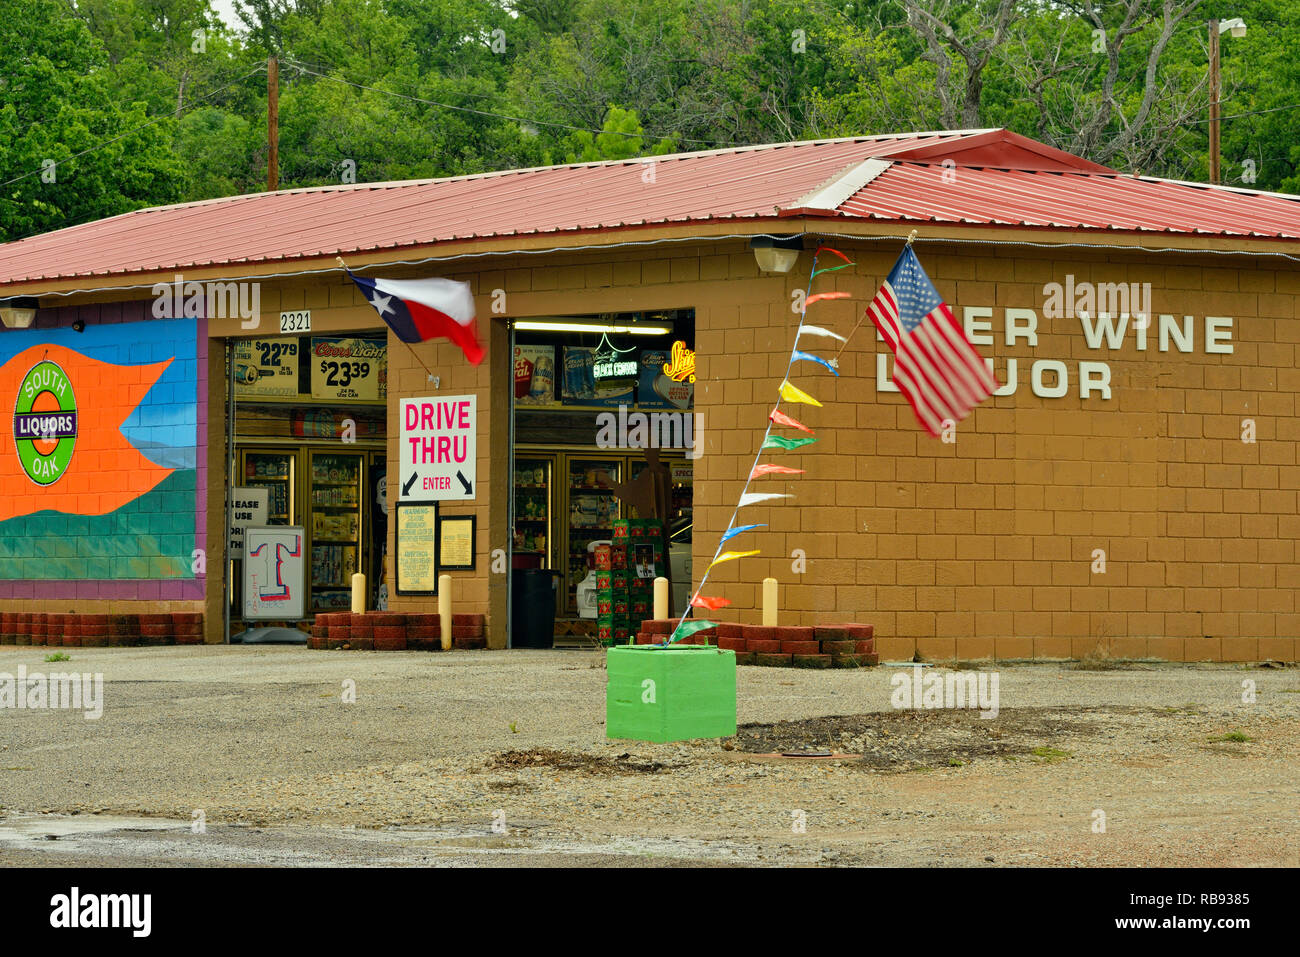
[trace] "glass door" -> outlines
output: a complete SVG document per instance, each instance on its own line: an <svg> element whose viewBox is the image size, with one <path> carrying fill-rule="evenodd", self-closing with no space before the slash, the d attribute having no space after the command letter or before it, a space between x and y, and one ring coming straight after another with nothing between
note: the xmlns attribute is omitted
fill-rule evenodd
<svg viewBox="0 0 1300 957"><path fill-rule="evenodd" d="M351 575L361 570L363 479L366 458L364 454L323 453L312 450L310 457L311 606L313 610L325 611L351 608Z"/></svg>
<svg viewBox="0 0 1300 957"><path fill-rule="evenodd" d="M514 516L512 560L512 568L553 568L552 558L553 534L552 526L553 508L552 494L554 461L551 457L520 457L515 458L514 476Z"/></svg>

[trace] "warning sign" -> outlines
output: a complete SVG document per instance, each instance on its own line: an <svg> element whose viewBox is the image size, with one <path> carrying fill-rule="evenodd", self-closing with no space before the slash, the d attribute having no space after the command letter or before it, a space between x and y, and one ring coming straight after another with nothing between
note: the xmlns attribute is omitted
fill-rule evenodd
<svg viewBox="0 0 1300 957"><path fill-rule="evenodd" d="M401 399L400 404L400 501L465 501L474 499L476 480L476 434L477 428L476 395Z"/></svg>

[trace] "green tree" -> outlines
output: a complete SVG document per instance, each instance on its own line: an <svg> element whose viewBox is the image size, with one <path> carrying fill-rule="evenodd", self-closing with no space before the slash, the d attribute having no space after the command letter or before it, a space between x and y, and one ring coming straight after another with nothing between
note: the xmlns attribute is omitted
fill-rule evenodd
<svg viewBox="0 0 1300 957"><path fill-rule="evenodd" d="M0 82L3 94L0 110L0 239L8 240L122 212L149 204L172 202L180 196L184 177L180 163L172 152L168 117L149 126L143 102L122 103L113 90L106 51L85 24L57 0L9 0L6 16L0 19L0 61L7 65Z"/></svg>

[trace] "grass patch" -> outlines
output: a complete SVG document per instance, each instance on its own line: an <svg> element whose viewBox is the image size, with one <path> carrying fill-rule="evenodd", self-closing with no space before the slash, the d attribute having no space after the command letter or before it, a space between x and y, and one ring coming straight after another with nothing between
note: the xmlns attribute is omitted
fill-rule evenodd
<svg viewBox="0 0 1300 957"><path fill-rule="evenodd" d="M43 659L47 663L65 662L71 660L70 656L67 655L60 652L48 655Z"/></svg>
<svg viewBox="0 0 1300 957"><path fill-rule="evenodd" d="M1217 737L1210 737L1208 740L1213 743L1223 743L1227 742L1236 743L1247 743L1254 740L1239 730L1234 730Z"/></svg>
<svg viewBox="0 0 1300 957"><path fill-rule="evenodd" d="M1072 752L1044 745L1032 749L1030 753L1034 758L1038 759L1040 763L1054 763L1058 761L1067 759L1073 756Z"/></svg>

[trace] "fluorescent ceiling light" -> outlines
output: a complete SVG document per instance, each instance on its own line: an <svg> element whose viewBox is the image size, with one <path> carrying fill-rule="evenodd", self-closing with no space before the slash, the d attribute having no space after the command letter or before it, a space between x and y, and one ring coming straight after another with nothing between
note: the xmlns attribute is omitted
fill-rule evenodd
<svg viewBox="0 0 1300 957"><path fill-rule="evenodd" d="M520 320L513 324L518 331L604 333L612 334L617 333L636 335L665 335L672 333L672 327L661 325L619 323L611 324L588 322L556 322Z"/></svg>

